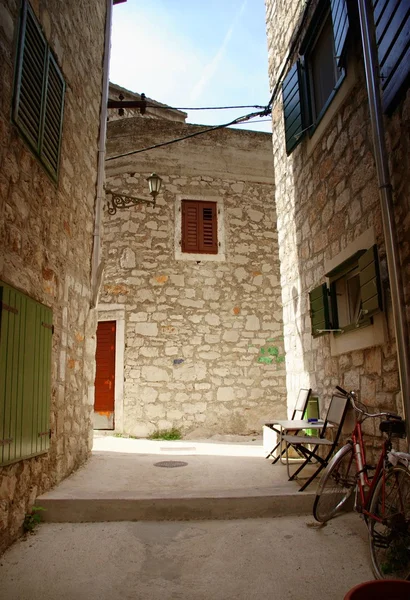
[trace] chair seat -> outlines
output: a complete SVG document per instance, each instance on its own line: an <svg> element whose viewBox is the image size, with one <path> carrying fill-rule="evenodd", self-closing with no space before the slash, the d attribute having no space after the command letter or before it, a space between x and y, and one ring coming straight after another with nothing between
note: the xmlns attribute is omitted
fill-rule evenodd
<svg viewBox="0 0 410 600"><path fill-rule="evenodd" d="M309 436L291 435L287 434L282 437L286 445L285 452L288 459L288 450L290 446L306 459L301 466L289 477L289 481L295 479L307 464L314 460L319 464L318 468L309 478L299 490L303 491L328 463L337 446L346 413L348 400L346 396L341 396L338 394L333 394L323 425L320 432L320 437ZM333 427L334 434L332 441L325 437L328 428ZM327 447L324 457L316 451L320 447ZM289 473L289 462L287 459L288 475Z"/></svg>
<svg viewBox="0 0 410 600"><path fill-rule="evenodd" d="M305 443L316 445L331 445L334 443L326 438L322 438L307 436L286 435L281 438L290 444L298 444Z"/></svg>

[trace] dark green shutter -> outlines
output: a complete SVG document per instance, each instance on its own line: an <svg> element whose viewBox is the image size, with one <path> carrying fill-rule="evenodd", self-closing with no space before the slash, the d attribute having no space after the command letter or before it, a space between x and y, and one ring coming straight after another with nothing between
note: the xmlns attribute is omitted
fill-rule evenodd
<svg viewBox="0 0 410 600"><path fill-rule="evenodd" d="M349 25L348 14L346 0L330 0L335 46L335 54L338 65L339 65L343 57Z"/></svg>
<svg viewBox="0 0 410 600"><path fill-rule="evenodd" d="M0 322L0 464L7 464L45 452L49 446L49 430L51 367L52 311L9 286L0 282L1 303Z"/></svg>
<svg viewBox="0 0 410 600"><path fill-rule="evenodd" d="M300 61L297 61L291 68L284 80L282 86L283 103L285 130L286 150L287 154L290 154L303 138L304 122L302 95L302 87L301 68Z"/></svg>
<svg viewBox="0 0 410 600"><path fill-rule="evenodd" d="M39 152L41 129L45 71L47 58L47 44L28 3L24 1L23 5L17 74L13 118L16 123L37 152Z"/></svg>
<svg viewBox="0 0 410 600"><path fill-rule="evenodd" d="M381 80L382 101L385 112L389 112L394 109L400 92L409 83L410 73L410 2L406 0L372 0L374 8L374 16Z"/></svg>
<svg viewBox="0 0 410 600"><path fill-rule="evenodd" d="M330 329L329 306L329 302L328 289L326 283L325 283L312 290L309 294L312 335L315 337L322 335L327 332L319 333L318 330L323 330Z"/></svg>
<svg viewBox="0 0 410 600"><path fill-rule="evenodd" d="M362 308L363 317L367 318L383 310L381 283L377 248L374 244L358 261L359 268Z"/></svg>
<svg viewBox="0 0 410 600"><path fill-rule="evenodd" d="M41 148L41 157L48 166L53 174L57 174L59 161L61 136L63 114L65 83L57 64L50 52L49 54L47 76L45 87L45 97L44 124Z"/></svg>
<svg viewBox="0 0 410 600"><path fill-rule="evenodd" d="M20 30L19 50L15 81L13 116L14 121L52 176L56 179L58 171L62 126L65 84L62 74L49 48L34 14L28 2L24 0L22 6L22 16Z"/></svg>

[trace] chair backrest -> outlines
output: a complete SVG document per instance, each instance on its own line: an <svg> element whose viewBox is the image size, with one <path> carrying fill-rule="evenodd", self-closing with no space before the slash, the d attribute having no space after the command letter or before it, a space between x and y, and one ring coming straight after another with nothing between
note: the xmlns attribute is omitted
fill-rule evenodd
<svg viewBox="0 0 410 600"><path fill-rule="evenodd" d="M305 413L308 403L310 395L312 390L308 389L301 388L299 391L295 406L293 412L291 419L296 420L302 419Z"/></svg>
<svg viewBox="0 0 410 600"><path fill-rule="evenodd" d="M326 416L325 420L324 425L321 432L321 437L324 437L328 423L338 427L334 429L334 442L337 442L341 432L343 424L346 414L349 403L349 399L347 397L336 394L334 394L331 399Z"/></svg>

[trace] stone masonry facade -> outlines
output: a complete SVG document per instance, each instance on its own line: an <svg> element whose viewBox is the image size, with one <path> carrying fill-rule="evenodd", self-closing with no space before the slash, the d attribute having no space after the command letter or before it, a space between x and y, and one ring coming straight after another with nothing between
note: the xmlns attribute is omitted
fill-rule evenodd
<svg viewBox="0 0 410 600"><path fill-rule="evenodd" d="M298 145L290 156L286 156L282 94L278 95L273 107L273 142L275 185L275 201L277 210L288 396L293 395L300 386L311 387L320 397L322 410L326 409L335 385L359 391L361 400L372 410L383 409L402 412L397 362L378 188L360 39L357 23L351 21L347 52L346 77L317 130ZM314 339L311 334L308 293L325 280L326 263L345 250L367 231L371 231L378 246L385 303L383 316L384 340L364 348L334 354L331 350L331 333ZM408 320L410 316L410 249L409 128L410 96L408 92L392 115L385 118L390 171L392 176L396 224L398 232ZM296 0L266 0L266 11L271 89L276 85L283 62L301 20L303 4ZM365 422L366 440L370 447L374 442L374 435L378 435L377 424L370 420ZM318 2L312 2L306 24L300 35L302 40ZM300 44L299 39L288 66L296 59Z"/></svg>
<svg viewBox="0 0 410 600"><path fill-rule="evenodd" d="M52 352L51 423L50 450L45 454L0 468L0 553L18 534L25 516L37 497L70 473L87 459L92 446L92 414L96 319L95 310L90 310L91 296L90 282L97 172L97 154L101 101L106 1L65 3L54 0L32 0L31 5L64 76L66 86L59 179L57 184L53 182L21 136L11 120L14 74L19 23L20 2L16 0L0 0L0 62L2 66L2 83L0 91L0 279L52 309L54 329Z"/></svg>
<svg viewBox="0 0 410 600"><path fill-rule="evenodd" d="M159 429L179 428L184 435L245 434L260 430L264 419L285 414L285 376L282 320L271 141L270 135L251 131L221 130L163 148L112 160L107 163L106 188L138 197L148 197L146 178L153 170L163 178L163 186L155 208L140 205L112 215L105 213L104 230L105 273L99 303L99 319L110 320L123 313L124 325L123 348L116 348L117 358L123 353L124 376L123 395L116 404L115 429L132 435L145 436ZM216 257L180 253L180 199L217 201L220 245ZM107 149L109 157L198 131L200 126L137 117L109 122Z"/></svg>

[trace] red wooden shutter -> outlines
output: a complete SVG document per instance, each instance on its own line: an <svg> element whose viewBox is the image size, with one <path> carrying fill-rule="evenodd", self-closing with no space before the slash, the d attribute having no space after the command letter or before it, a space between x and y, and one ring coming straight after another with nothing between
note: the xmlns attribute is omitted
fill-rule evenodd
<svg viewBox="0 0 410 600"><path fill-rule="evenodd" d="M183 200L182 205L182 251L190 253L199 253L199 208L197 202Z"/></svg>
<svg viewBox="0 0 410 600"><path fill-rule="evenodd" d="M218 254L217 229L217 206L215 202L210 202L183 200L182 203L182 252L208 254Z"/></svg>

